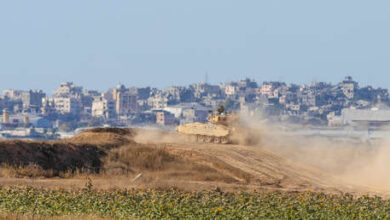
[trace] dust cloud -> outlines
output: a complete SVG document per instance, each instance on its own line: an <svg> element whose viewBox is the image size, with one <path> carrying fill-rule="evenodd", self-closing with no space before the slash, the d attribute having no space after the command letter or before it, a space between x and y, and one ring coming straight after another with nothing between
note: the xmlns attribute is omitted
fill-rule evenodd
<svg viewBox="0 0 390 220"><path fill-rule="evenodd" d="M240 113L240 125L231 138L239 145L249 145L260 150L264 150L282 157L289 161L302 165L306 168L310 169L312 167L321 172L321 177L323 182L328 182L334 186L341 186L352 187L356 189L364 188L377 193L390 194L390 175L388 171L390 167L390 140L383 140L372 142L350 139L346 138L342 139L334 139L318 136L306 136L294 131L304 128L303 126L282 124L268 121L261 114L255 115L251 115ZM164 144L169 143L182 144L185 146L196 145L196 139L185 135L179 135L175 132L169 131L162 131L158 129L141 129L137 134L134 140L139 143L150 144ZM305 175L304 170L295 170L300 174Z"/></svg>
<svg viewBox="0 0 390 220"><path fill-rule="evenodd" d="M374 142L355 140L352 139L336 140L324 137L310 137L297 134L293 134L292 130L301 129L298 127L289 127L290 131L285 131L287 125L283 125L276 123L272 123L266 120L260 115L249 115L240 113L242 123L251 128L261 132L260 136L261 140L256 146L289 159L306 165L313 166L332 176L332 181L337 179L340 184L359 186L371 189L375 191L390 191L390 175L389 171L390 165L390 139L386 140L378 140ZM390 133L390 130L386 130Z"/></svg>
<svg viewBox="0 0 390 220"><path fill-rule="evenodd" d="M145 127L147 128L138 129L134 138L134 139L137 143L148 144L154 144L173 143L177 143L181 144L190 143L196 143L196 139L193 137L182 135L178 135L174 132L166 131L156 128L150 127Z"/></svg>

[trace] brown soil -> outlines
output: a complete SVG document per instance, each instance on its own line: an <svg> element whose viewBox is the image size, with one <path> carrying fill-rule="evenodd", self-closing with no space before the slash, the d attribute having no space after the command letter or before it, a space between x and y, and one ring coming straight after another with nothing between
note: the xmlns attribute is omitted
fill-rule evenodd
<svg viewBox="0 0 390 220"><path fill-rule="evenodd" d="M165 188L175 187L185 190L209 190L219 187L225 190L264 191L274 190L287 191L316 191L332 193L345 192L375 192L374 190L350 185L343 183L334 177L318 169L309 167L255 146L208 144L200 144L187 141L176 134L144 131L128 129L94 129L82 133L70 139L51 142L17 141L0 141L0 161L2 165L0 181L0 185L23 185L49 187L61 187L65 188L84 187L86 174L92 177L94 187L102 189L117 188L142 187ZM43 172L39 172L39 169L52 172ZM14 178L16 177L31 177L29 178Z"/></svg>
<svg viewBox="0 0 390 220"><path fill-rule="evenodd" d="M79 145L94 145L99 147L110 148L114 148L126 144L131 143L135 143L133 139L136 133L136 131L132 129L124 128L96 128L87 130L71 138L67 139L62 142L67 143L71 143Z"/></svg>

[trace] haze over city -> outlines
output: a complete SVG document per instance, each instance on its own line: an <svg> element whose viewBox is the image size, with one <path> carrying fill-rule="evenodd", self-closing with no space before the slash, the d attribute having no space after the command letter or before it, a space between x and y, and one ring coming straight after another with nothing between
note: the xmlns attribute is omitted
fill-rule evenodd
<svg viewBox="0 0 390 220"><path fill-rule="evenodd" d="M42 0L0 1L0 219L49 219L53 220L124 219L390 219L390 40L390 1L346 0L342 1L284 0L217 0L207 1L157 0L143 1L121 0L114 1L100 0L64 1Z"/></svg>
<svg viewBox="0 0 390 220"><path fill-rule="evenodd" d="M289 83L308 83L312 81L339 82L346 75L350 75L362 85L370 85L390 88L390 43L390 3L386 1L327 1L323 2L303 1L197 1L193 2L173 1L118 1L114 2L89 0L60 2L46 1L3 1L0 10L0 89L42 89L49 94L63 81L72 81L89 89L97 89L103 91L120 83L130 86L149 86L161 88L173 85L186 85L203 81L207 72L210 83L216 84L249 77L258 81L280 80Z"/></svg>

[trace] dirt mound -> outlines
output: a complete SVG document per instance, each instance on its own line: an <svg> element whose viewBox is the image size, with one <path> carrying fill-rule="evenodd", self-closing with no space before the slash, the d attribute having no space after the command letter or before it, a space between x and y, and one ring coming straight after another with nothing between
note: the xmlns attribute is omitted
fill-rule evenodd
<svg viewBox="0 0 390 220"><path fill-rule="evenodd" d="M205 154L193 151L194 155L186 150L181 149L171 145L135 142L133 139L136 133L133 129L99 129L86 130L72 138L64 140L51 142L47 141L4 141L0 143L0 164L5 168L10 169L14 168L15 170L7 173L16 173L16 176L32 176L37 175L44 176L48 176L47 171L53 176L57 176L62 172L68 171L72 172L81 170L98 175L135 175L141 173L144 175L143 181L154 183L161 181L196 181L232 183L243 183L248 182L250 175L217 158L213 158ZM152 138L152 140L162 140L158 138Z"/></svg>
<svg viewBox="0 0 390 220"><path fill-rule="evenodd" d="M14 140L13 141L0 141L0 164L13 167L21 167L33 165L37 165L43 169L52 171L54 176L59 174L59 172L72 171L83 168L89 168L98 173L101 162L99 158L105 155L104 151L93 145L76 145L69 143L43 142L25 141Z"/></svg>
<svg viewBox="0 0 390 220"><path fill-rule="evenodd" d="M33 176L35 172L39 176L42 172L46 176L46 171L50 171L51 176L57 176L62 172L68 172L72 173L82 171L90 173L99 173L102 168L102 159L110 149L119 147L125 144L129 144L136 143L132 140L136 132L132 129L120 128L94 128L83 132L71 138L57 141L32 141L12 140L0 141L0 165L3 171L7 169L12 171L6 173L16 173L18 177L20 175ZM39 168L45 170L41 172L36 172ZM29 169L34 173L27 173Z"/></svg>
<svg viewBox="0 0 390 220"><path fill-rule="evenodd" d="M108 148L113 148L118 147L122 145L131 143L135 143L133 139L137 132L133 129L127 128L94 128L85 131L71 138L65 140L63 141L67 143L82 144L88 144Z"/></svg>
<svg viewBox="0 0 390 220"><path fill-rule="evenodd" d="M89 129L83 132L86 133L112 133L120 135L124 135L133 136L135 135L135 133L134 129L126 128L102 128L98 127L100 128L95 128Z"/></svg>

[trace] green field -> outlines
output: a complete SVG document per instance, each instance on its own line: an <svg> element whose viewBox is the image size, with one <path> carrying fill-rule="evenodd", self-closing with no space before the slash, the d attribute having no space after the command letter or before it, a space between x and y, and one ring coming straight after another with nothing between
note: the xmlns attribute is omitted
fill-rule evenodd
<svg viewBox="0 0 390 220"><path fill-rule="evenodd" d="M49 190L33 188L0 188L0 212L12 215L39 216L43 217L58 216L97 216L109 218L162 219L290 219L302 218L307 219L355 219L360 218L385 219L390 217L390 200L384 200L379 197L366 197L354 198L350 195L328 195L310 192L300 193L227 193L218 191L206 192L186 192L174 190L123 190L97 191L87 188L82 190L68 191L61 189Z"/></svg>

